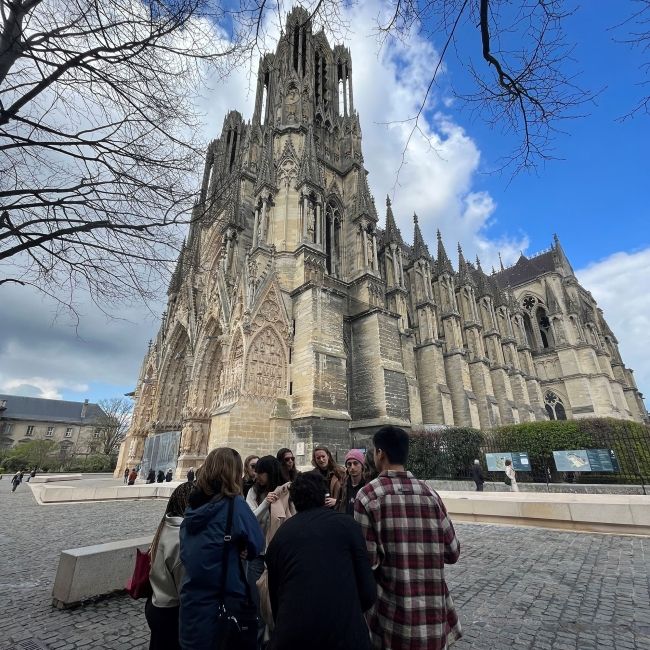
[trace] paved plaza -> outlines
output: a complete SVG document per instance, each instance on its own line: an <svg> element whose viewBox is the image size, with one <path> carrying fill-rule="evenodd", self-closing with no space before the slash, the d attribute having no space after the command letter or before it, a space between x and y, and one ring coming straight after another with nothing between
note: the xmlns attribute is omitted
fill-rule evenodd
<svg viewBox="0 0 650 650"><path fill-rule="evenodd" d="M593 649L650 650L650 538L585 534L481 524L457 524L462 549L460 562L448 570L448 582L461 618L465 637L453 647L459 650L589 650ZM68 548L152 534L165 507L162 501L103 502L38 506L24 483L11 495L9 482L0 481L0 517L4 523L0 535L0 650L67 650L86 649L145 650L148 646L148 631L143 613L143 603L124 596L107 598L72 610L59 611L51 607L51 592L60 550Z"/></svg>

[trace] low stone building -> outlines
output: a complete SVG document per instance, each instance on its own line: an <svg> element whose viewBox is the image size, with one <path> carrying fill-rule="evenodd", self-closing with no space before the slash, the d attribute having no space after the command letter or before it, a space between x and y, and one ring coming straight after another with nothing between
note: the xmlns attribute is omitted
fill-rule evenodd
<svg viewBox="0 0 650 650"><path fill-rule="evenodd" d="M106 420L106 415L98 404L90 403L88 399L80 402L0 394L0 444L6 447L36 439L52 440L58 443L63 454L67 453L86 454L92 452L94 444L100 437L99 424Z"/></svg>
<svg viewBox="0 0 650 650"><path fill-rule="evenodd" d="M121 450L116 473L142 461L146 439L159 433L180 434L179 475L200 464L209 449L230 444L243 454L275 452L281 446L294 448L299 464L307 461L314 445L322 442L339 451L361 443L380 426L390 422L407 428L438 424L482 427L550 418L605 416L641 420L648 416L631 371L623 363L614 336L590 293L579 284L557 236L547 252L486 275L479 261L469 263L458 246L458 263L453 266L439 232L433 256L414 216L414 242L404 242L388 199L382 230L364 165L360 118L354 108L351 53L344 45L331 48L323 32L312 33L308 13L298 6L291 13L276 52L260 60L255 108L249 123L236 110L226 115L221 136L209 146L200 194L194 208L191 227L168 290L168 305L157 337L146 352L135 394L136 404L131 427Z"/></svg>

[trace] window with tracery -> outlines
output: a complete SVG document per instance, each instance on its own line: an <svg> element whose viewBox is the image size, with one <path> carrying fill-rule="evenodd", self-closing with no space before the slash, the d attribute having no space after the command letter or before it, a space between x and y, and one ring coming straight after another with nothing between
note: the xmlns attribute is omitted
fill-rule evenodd
<svg viewBox="0 0 650 650"><path fill-rule="evenodd" d="M554 391L547 391L544 397L545 408L551 420L567 420L566 410L560 397Z"/></svg>

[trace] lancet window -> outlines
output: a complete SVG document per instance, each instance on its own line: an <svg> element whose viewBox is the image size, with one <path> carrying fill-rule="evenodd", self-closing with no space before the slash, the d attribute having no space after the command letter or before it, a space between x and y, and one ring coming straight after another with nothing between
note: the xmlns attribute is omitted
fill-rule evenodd
<svg viewBox="0 0 650 650"><path fill-rule="evenodd" d="M329 274L339 278L341 274L341 226L342 218L341 211L337 203L332 200L327 202L325 214L325 237L326 267Z"/></svg>

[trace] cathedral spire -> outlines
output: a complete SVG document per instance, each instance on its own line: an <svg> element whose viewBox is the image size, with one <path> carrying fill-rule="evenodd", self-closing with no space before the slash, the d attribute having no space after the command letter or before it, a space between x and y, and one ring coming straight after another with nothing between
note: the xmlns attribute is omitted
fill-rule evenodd
<svg viewBox="0 0 650 650"><path fill-rule="evenodd" d="M310 184L318 188L323 188L323 180L321 171L316 154L316 150L314 142L313 126L310 125L306 136L305 137L298 175L298 180L299 184L304 183Z"/></svg>
<svg viewBox="0 0 650 650"><path fill-rule="evenodd" d="M442 236L439 229L437 231L438 248L437 251L437 266L438 274L448 273L449 274L454 274L453 268L447 254L442 240Z"/></svg>
<svg viewBox="0 0 650 650"><path fill-rule="evenodd" d="M476 286L474 279L472 277L470 270L466 261L463 254L462 248L460 243L458 243L458 254L459 260L458 264L459 282L460 286L467 285L474 287Z"/></svg>
<svg viewBox="0 0 650 650"><path fill-rule="evenodd" d="M414 242L412 251L414 259L422 259L420 258L430 259L430 254L427 246L424 240L419 226L417 214L415 212L413 216L414 222Z"/></svg>
<svg viewBox="0 0 650 650"><path fill-rule="evenodd" d="M384 238L384 242L388 244L393 243L403 246L404 244L400 231L396 224L392 209L390 198L387 195L386 202L387 209L386 220L386 228Z"/></svg>

